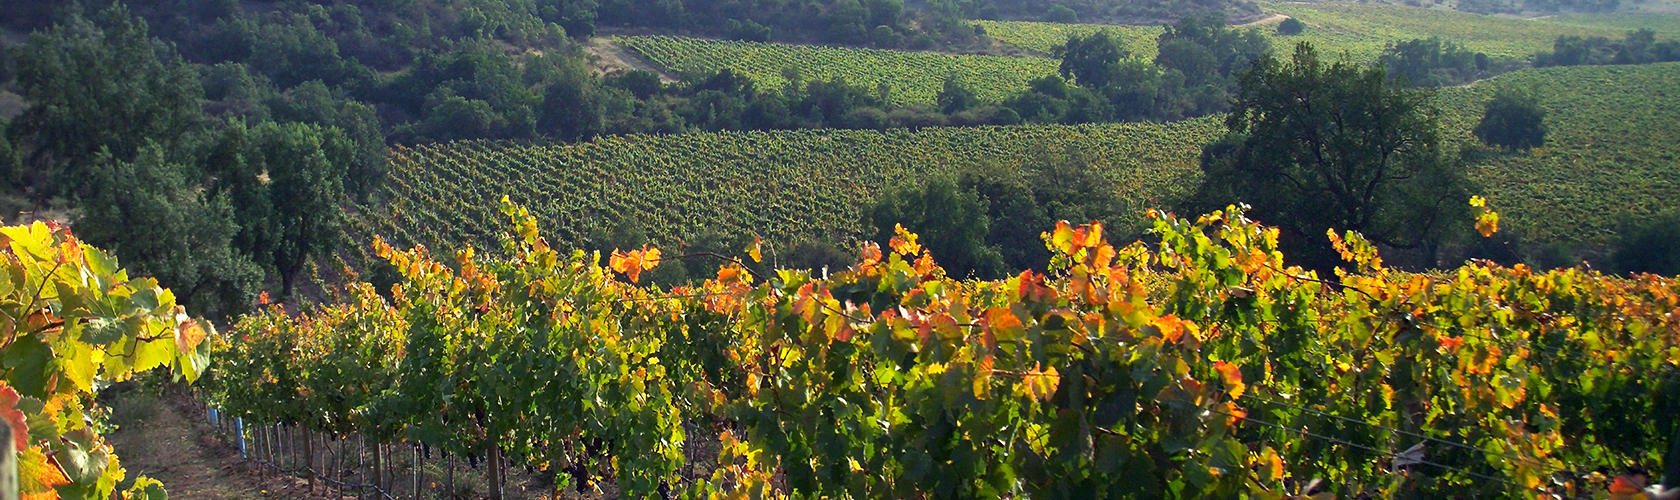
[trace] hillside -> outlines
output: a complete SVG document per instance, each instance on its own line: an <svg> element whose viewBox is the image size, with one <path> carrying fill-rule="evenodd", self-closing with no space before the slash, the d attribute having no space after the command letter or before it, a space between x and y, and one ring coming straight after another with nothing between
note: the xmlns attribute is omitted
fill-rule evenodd
<svg viewBox="0 0 1680 500"><path fill-rule="evenodd" d="M1557 36L1571 36L1621 38L1627 31L1644 28L1655 31L1659 40L1680 38L1680 14L1570 14L1538 19L1520 19L1387 4L1343 3L1262 3L1266 10L1299 19L1309 27L1301 36L1279 37L1271 26L1260 26L1262 32L1273 38L1274 45L1292 44L1298 41L1311 42L1324 53L1335 54L1345 53L1356 60L1371 61L1391 42L1435 36L1461 44L1470 50L1497 57L1526 58L1537 52L1551 50ZM1146 59L1155 57L1154 40L1162 31L1161 27L978 21L979 25L994 39L1032 51L1048 53L1073 34L1085 35L1106 29L1121 33L1133 54Z"/></svg>
<svg viewBox="0 0 1680 500"><path fill-rule="evenodd" d="M1471 140L1468 132L1480 118L1481 104L1501 84L1532 89L1549 112L1547 122L1550 129L1547 145L1528 154L1496 155L1474 165L1470 175L1485 186L1485 192L1523 235L1538 241L1601 243L1611 240L1624 218L1645 218L1674 207L1680 196L1680 113L1680 62L1649 65L1549 68L1522 70L1464 88L1447 89L1440 95L1444 126L1461 140Z"/></svg>
<svg viewBox="0 0 1680 500"><path fill-rule="evenodd" d="M563 241L580 241L592 231L630 218L658 239L691 238L706 228L737 236L754 230L776 242L815 239L848 240L859 235L860 208L889 184L983 161L1013 164L1046 145L1077 147L1091 157L1093 167L1120 182L1120 196L1136 209L1171 205L1195 186L1200 145L1224 131L1220 116L1167 124L996 127L877 131L813 131L621 136L573 146L534 146L489 142L461 142L395 151L386 207L372 211L368 228L401 241L448 247L467 240L482 246L491 241L497 200L504 193L535 211L548 233ZM1544 96L1552 134L1548 147L1527 154L1491 156L1473 166L1471 174L1505 216L1505 226L1538 241L1601 243L1611 238L1621 217L1650 215L1680 196L1680 121L1673 112L1680 104L1680 63L1641 66L1573 67L1522 70L1470 86L1442 90L1439 101L1449 136L1464 140L1480 115L1480 103L1500 84L1531 87Z"/></svg>
<svg viewBox="0 0 1680 500"><path fill-rule="evenodd" d="M1156 52L1156 39L1165 29L1160 26L1130 26L1087 24L1072 24L1018 21L996 21L980 20L974 24L985 31L989 37L1004 43L1046 55L1051 54L1056 48L1065 44L1068 38L1075 35L1083 37L1102 31L1118 34L1130 54L1144 58L1153 58Z"/></svg>
<svg viewBox="0 0 1680 500"><path fill-rule="evenodd" d="M1118 182L1121 197L1137 210L1174 203L1194 183L1200 144L1216 137L1224 128L1215 117L1163 125L1151 124L954 128L877 131L798 131L613 137L575 146L528 146L489 142L462 142L394 151L387 206L363 212L372 215L369 228L401 242L425 243L437 249L472 240L481 248L493 242L498 223L497 200L504 194L529 207L558 241L575 241L629 219L648 229L655 240L690 239L706 229L737 236L754 230L773 241L850 240L859 234L861 207L873 200L883 187L980 162L1017 164L1041 149L1071 147L1083 151L1093 167Z"/></svg>
<svg viewBox="0 0 1680 500"><path fill-rule="evenodd" d="M1457 11L1421 8L1397 5L1336 3L1265 3L1266 10L1298 18L1309 27L1300 37L1326 49L1327 53L1346 52L1356 60L1373 60L1386 44L1397 41L1435 36L1462 44L1470 50L1496 57L1525 58L1539 51L1550 51L1557 36L1571 36L1620 38L1630 30L1645 28L1655 31L1659 40L1680 38L1680 16L1651 14L1632 17L1617 15L1576 14L1560 18L1520 19L1472 14Z"/></svg>
<svg viewBox="0 0 1680 500"><path fill-rule="evenodd" d="M894 104L931 103L947 78L954 77L974 89L983 100L999 101L1025 89L1030 80L1055 73L1058 62L1049 59L978 55L956 55L936 53L730 41L660 36L624 37L618 40L648 59L676 73L708 73L726 69L749 76L762 89L779 89L786 84L785 70L796 67L806 81L842 79L851 84L872 88L884 84L890 87Z"/></svg>

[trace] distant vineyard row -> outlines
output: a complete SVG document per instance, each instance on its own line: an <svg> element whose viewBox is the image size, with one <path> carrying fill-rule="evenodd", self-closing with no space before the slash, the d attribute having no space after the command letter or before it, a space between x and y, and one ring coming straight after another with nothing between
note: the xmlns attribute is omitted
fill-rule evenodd
<svg viewBox="0 0 1680 500"><path fill-rule="evenodd" d="M890 90L889 100L897 104L932 103L946 79L954 77L975 91L983 100L1000 101L1025 89L1029 81L1056 72L1059 63L1050 59L973 55L955 55L934 53L729 41L664 36L618 37L619 42L633 49L655 63L677 72L712 72L726 69L749 76L762 88L779 89L787 83L785 71L797 68L805 81L843 79L849 83L870 88L886 85Z"/></svg>
<svg viewBox="0 0 1680 500"><path fill-rule="evenodd" d="M1390 43L1434 36L1462 44L1471 50L1498 57L1525 58L1537 52L1550 50L1556 38L1563 35L1620 38L1629 30L1644 28L1656 31L1659 39L1680 38L1680 15L1642 14L1636 16L1608 14L1579 14L1527 20L1379 3L1274 3L1265 5L1266 10L1294 17L1309 26L1302 35L1290 37L1276 36L1272 24L1259 27L1279 46L1306 41L1328 54L1346 54L1356 60L1371 61ZM1155 39L1164 29L1160 27L981 21L976 22L989 36L1005 43L1047 54L1072 35L1088 36L1102 29L1121 35L1132 54L1151 60L1155 54Z"/></svg>
<svg viewBox="0 0 1680 500"><path fill-rule="evenodd" d="M812 239L848 241L860 234L861 211L886 186L987 161L1012 166L1045 149L1076 148L1090 160L1089 166L1116 181L1116 196L1129 201L1140 216L1144 207L1173 204L1195 183L1199 145L1215 138L1224 128L1215 117L1164 125L1148 124L958 128L876 131L829 130L613 137L574 146L530 146L474 141L396 149L392 156L392 177L386 190L387 206L364 212L372 230L400 241L447 249L468 241L492 248L496 201L504 192L540 216L545 231L563 241L579 241L592 231L632 219L658 240L690 239L704 229L739 235L754 231L778 243Z"/></svg>

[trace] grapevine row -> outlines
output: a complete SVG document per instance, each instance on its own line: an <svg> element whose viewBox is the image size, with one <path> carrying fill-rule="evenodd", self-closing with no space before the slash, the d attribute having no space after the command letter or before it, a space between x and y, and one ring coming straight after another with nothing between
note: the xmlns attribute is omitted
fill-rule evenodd
<svg viewBox="0 0 1680 500"><path fill-rule="evenodd" d="M895 104L932 104L946 79L954 77L973 90L981 99L997 102L1026 90L1030 81L1057 72L1058 62L1050 59L976 55L956 55L936 53L733 41L663 36L617 37L622 43L657 64L677 72L714 72L726 69L750 77L761 90L781 90L787 83L783 73L790 68L799 70L806 82L842 79L849 84L873 89L885 84L890 90L890 100Z"/></svg>
<svg viewBox="0 0 1680 500"><path fill-rule="evenodd" d="M573 482L612 481L626 496L975 497L1281 497L1307 493L1309 483L1343 497L1361 494L1523 498L1604 490L1607 479L1593 472L1635 466L1655 471L1680 409L1680 282L1659 277L1616 278L1577 268L1543 273L1476 262L1435 276L1391 271L1359 234L1329 235L1348 260L1347 268L1326 276L1289 266L1277 247L1278 231L1246 219L1236 207L1192 220L1151 212L1156 245L1110 246L1099 225L1059 225L1043 237L1054 255L1046 270L990 282L957 282L902 228L885 248L866 243L854 267L823 278L792 269L761 276L733 262L697 286L663 290L631 283L661 260L655 248L614 253L605 268L597 255L559 251L543 238L529 211L503 199L505 258L462 249L446 264L422 248L397 250L380 241L374 251L404 274L387 299L367 284L351 287L354 300L293 315L277 306L242 321L212 370L216 403L245 418L420 443L464 455L490 453ZM718 464L709 477L681 475L692 436L687 421L721 437Z"/></svg>
<svg viewBox="0 0 1680 500"><path fill-rule="evenodd" d="M1171 124L951 128L885 131L795 131L610 137L586 144L530 146L478 141L397 148L392 155L392 175L384 193L395 209L365 209L379 231L399 244L425 244L436 249L456 249L466 243L495 249L499 242L486 230L497 213L497 197L503 192L538 215L545 232L558 241L583 243L593 229L634 221L660 242L693 241L702 228L734 236L756 233L781 244L813 240L848 241L860 233L861 210L887 186L908 179L955 171L984 160L1006 165L1018 164L1042 152L1078 147L1096 170L1116 181L1116 196L1141 206L1171 204L1186 192L1197 169L1198 145L1215 139L1222 128L1217 119L1206 118Z"/></svg>

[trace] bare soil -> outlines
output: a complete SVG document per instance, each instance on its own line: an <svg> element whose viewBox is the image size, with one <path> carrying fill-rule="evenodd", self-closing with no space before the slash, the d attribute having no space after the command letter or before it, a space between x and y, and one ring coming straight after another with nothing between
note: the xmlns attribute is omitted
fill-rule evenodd
<svg viewBox="0 0 1680 500"><path fill-rule="evenodd" d="M135 388L115 397L112 421L120 427L106 436L119 456L128 476L122 487L126 487L136 476L143 475L162 481L171 498L193 500L198 499L333 498L325 494L310 495L301 479L265 473L253 462L241 460L234 445L221 440L206 421L202 406L181 395L156 396Z"/></svg>
<svg viewBox="0 0 1680 500"><path fill-rule="evenodd" d="M1238 27L1244 27L1279 23L1290 17L1288 16L1274 13L1268 16L1252 21L1234 25Z"/></svg>
<svg viewBox="0 0 1680 500"><path fill-rule="evenodd" d="M607 74L637 70L642 70L652 72L658 75L663 83L673 83L678 81L677 77L667 71L662 67L648 60L621 44L608 37L597 37L591 39L585 48L594 58L592 69L598 74Z"/></svg>

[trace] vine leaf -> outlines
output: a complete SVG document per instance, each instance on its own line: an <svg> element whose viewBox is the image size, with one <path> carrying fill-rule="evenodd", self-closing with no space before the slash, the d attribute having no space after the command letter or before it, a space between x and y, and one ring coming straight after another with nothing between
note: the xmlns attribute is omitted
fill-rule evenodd
<svg viewBox="0 0 1680 500"><path fill-rule="evenodd" d="M612 269L629 277L632 283L638 283L641 272L653 269L658 266L661 260L661 252L656 248L652 248L644 244L642 249L625 252L615 249L611 255L609 263Z"/></svg>
<svg viewBox="0 0 1680 500"><path fill-rule="evenodd" d="M895 224L895 236L890 240L889 244L893 251L906 256L910 256L918 254L921 250L921 246L917 241L919 236L906 230L901 224Z"/></svg>
<svg viewBox="0 0 1680 500"><path fill-rule="evenodd" d="M1054 366L1044 370L1035 362L1034 369L1023 373L1021 387L1025 394L1035 400L1046 401L1055 393L1060 381L1060 376Z"/></svg>
<svg viewBox="0 0 1680 500"><path fill-rule="evenodd" d="M22 451L28 447L28 434L27 419L23 412L15 408L21 397L17 391L3 381L0 381L0 417L11 427L13 440L18 451Z"/></svg>
<svg viewBox="0 0 1680 500"><path fill-rule="evenodd" d="M55 500L59 498L56 492L55 487L71 484L70 480L59 467L51 462L39 448L31 447L18 453L17 460L20 500Z"/></svg>
<svg viewBox="0 0 1680 500"><path fill-rule="evenodd" d="M1226 387L1228 394L1233 398L1240 398L1244 392L1246 387L1243 382L1241 373L1239 369L1236 365L1222 361L1215 362L1215 367Z"/></svg>

